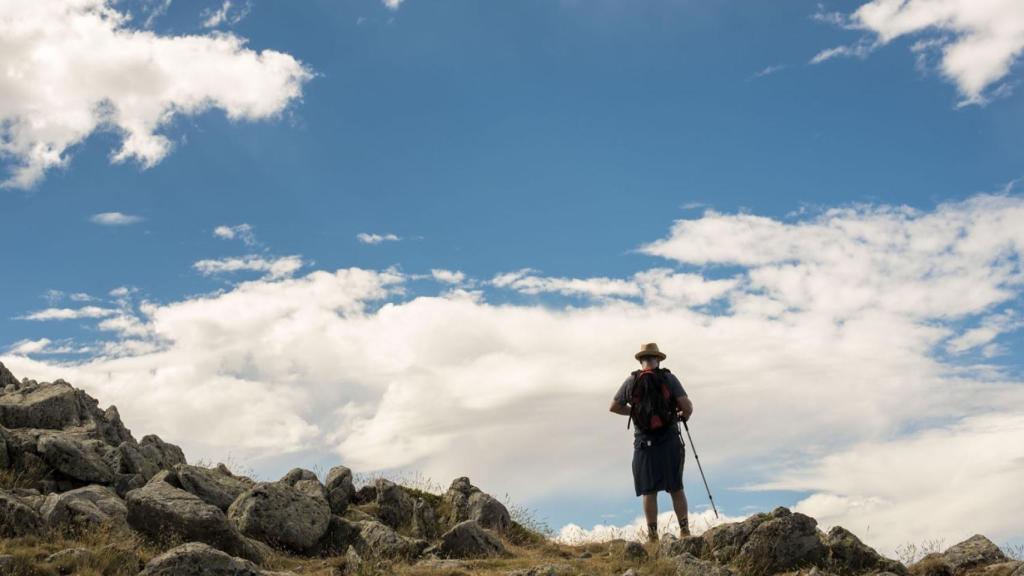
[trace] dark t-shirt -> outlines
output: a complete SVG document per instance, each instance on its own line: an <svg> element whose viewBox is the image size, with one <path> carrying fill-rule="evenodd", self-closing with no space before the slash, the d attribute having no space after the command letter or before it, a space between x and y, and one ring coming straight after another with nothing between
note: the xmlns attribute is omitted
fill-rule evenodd
<svg viewBox="0 0 1024 576"><path fill-rule="evenodd" d="M687 395L679 379L670 372L665 374L669 386L673 394L678 397ZM632 373L623 381L613 399L623 405L629 405L629 399L626 398L626 389L633 379ZM674 423L665 431L670 431L675 434L679 428L678 423ZM647 436L643 431L633 426L635 436ZM662 432L656 435L661 436Z"/></svg>

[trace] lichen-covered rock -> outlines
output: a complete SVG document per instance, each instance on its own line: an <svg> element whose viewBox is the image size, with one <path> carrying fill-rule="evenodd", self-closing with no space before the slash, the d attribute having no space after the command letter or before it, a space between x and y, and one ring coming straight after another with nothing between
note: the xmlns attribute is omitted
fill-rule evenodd
<svg viewBox="0 0 1024 576"><path fill-rule="evenodd" d="M80 441L68 435L55 433L40 436L37 445L37 452L46 464L69 477L83 482L107 484L111 483L115 477L113 471L104 459L97 441Z"/></svg>
<svg viewBox="0 0 1024 576"><path fill-rule="evenodd" d="M139 474L147 481L153 476L160 471L160 465L156 462L149 460L143 453L141 448L137 442L131 440L120 443L117 448L117 452L115 460L117 472L128 474Z"/></svg>
<svg viewBox="0 0 1024 576"><path fill-rule="evenodd" d="M285 576L290 573L264 571L248 560L231 556L206 544L198 542L190 542L172 549L152 559L138 576Z"/></svg>
<svg viewBox="0 0 1024 576"><path fill-rule="evenodd" d="M0 536L5 538L22 536L39 533L44 528L44 523L38 512L16 496L5 490L0 490Z"/></svg>
<svg viewBox="0 0 1024 576"><path fill-rule="evenodd" d="M507 509L501 502L472 485L468 477L459 477L454 480L443 497L452 512L448 520L450 525L466 520L474 520L483 527L493 529L501 533L509 529L512 525L511 516Z"/></svg>
<svg viewBox="0 0 1024 576"><path fill-rule="evenodd" d="M769 574L813 566L820 566L824 562L827 552L814 519L801 513L793 513L783 507L778 507L770 514L769 518L758 524L741 547L732 563L742 571Z"/></svg>
<svg viewBox="0 0 1024 576"><path fill-rule="evenodd" d="M393 528L397 528L407 525L411 522L414 505L414 501L402 487L386 479L380 478L375 481L376 493L377 515L382 522Z"/></svg>
<svg viewBox="0 0 1024 576"><path fill-rule="evenodd" d="M325 487L332 513L339 515L345 514L349 504L354 499L355 491L352 473L350 469L344 466L338 466L331 468L327 475Z"/></svg>
<svg viewBox="0 0 1024 576"><path fill-rule="evenodd" d="M59 379L53 382L17 381L9 371L3 369L4 386L0 386L0 424L8 428L25 428L69 431L81 437L99 440L114 446L131 437L129 432L121 422L116 410L99 410L97 401L81 390L75 389L68 383Z"/></svg>
<svg viewBox="0 0 1024 576"><path fill-rule="evenodd" d="M128 512L127 521L132 528L153 538L159 539L169 536L176 536L187 541L203 542L233 555L241 556L257 562L262 561L262 550L244 537L231 525L223 511L192 494L163 482L150 482L144 487L128 492L126 499Z"/></svg>
<svg viewBox="0 0 1024 576"><path fill-rule="evenodd" d="M378 521L363 521L357 523L360 531L360 536L357 542L356 548L360 555L365 558L371 557L397 559L417 559L429 545L428 541L409 538L401 535L388 526Z"/></svg>
<svg viewBox="0 0 1024 576"><path fill-rule="evenodd" d="M412 534L416 537L430 540L436 538L438 534L438 525L434 510L426 500L422 498L417 498L414 502L412 514Z"/></svg>
<svg viewBox="0 0 1024 576"><path fill-rule="evenodd" d="M739 522L728 523L712 527L702 535L705 545L705 554L715 561L723 564L731 561L739 552L741 548L758 525L771 517L768 513L757 513Z"/></svg>
<svg viewBox="0 0 1024 576"><path fill-rule="evenodd" d="M474 558L494 556L499 556L505 554L505 549L500 539L485 529L476 520L466 520L457 524L441 536L441 541L438 547L438 554L443 557L456 558Z"/></svg>
<svg viewBox="0 0 1024 576"><path fill-rule="evenodd" d="M279 482L294 486L297 481L304 480L308 480L319 481L317 475L313 472L309 470L300 468L293 468L282 477Z"/></svg>
<svg viewBox="0 0 1024 576"><path fill-rule="evenodd" d="M732 576L733 572L728 567L717 564L711 561L702 560L687 552L676 557L676 576Z"/></svg>
<svg viewBox="0 0 1024 576"><path fill-rule="evenodd" d="M695 557L699 558L703 555L704 545L704 539L699 536L687 536L682 538L678 538L673 534L665 534L660 539L657 550L657 556L660 558L665 558L677 556L688 553Z"/></svg>
<svg viewBox="0 0 1024 576"><path fill-rule="evenodd" d="M872 548L864 544L854 535L847 530L839 526L834 526L828 533L824 541L827 551L827 559L826 563L829 569L840 574L858 574L869 571L874 572L883 571L903 575L907 574L907 569L900 562L883 557Z"/></svg>
<svg viewBox="0 0 1024 576"><path fill-rule="evenodd" d="M926 556L909 568L917 574L922 566L930 566L929 571L936 571L940 564L945 566L953 576L959 576L971 570L993 564L1005 562L1009 560L1000 548L983 535L977 534L952 546L940 553L933 553Z"/></svg>
<svg viewBox="0 0 1024 576"><path fill-rule="evenodd" d="M254 486L255 482L247 478L230 475L226 475L219 470L184 464L178 464L172 469L177 478L177 484L183 489L226 512L237 497Z"/></svg>
<svg viewBox="0 0 1024 576"><path fill-rule="evenodd" d="M244 534L273 546L280 545L298 552L305 552L314 548L327 531L331 515L329 506L325 500L307 495L284 482L258 484L240 495L228 509L228 516L235 527Z"/></svg>
<svg viewBox="0 0 1024 576"><path fill-rule="evenodd" d="M358 546L360 537L360 525L338 516L331 516L328 528L326 532L319 542L315 553L319 555L336 556L344 554L352 546Z"/></svg>
<svg viewBox="0 0 1024 576"><path fill-rule="evenodd" d="M115 524L123 523L128 515L125 503L110 489L96 484L61 493L48 494L40 507L40 512L45 522L50 526L73 525L93 525L106 523Z"/></svg>
<svg viewBox="0 0 1024 576"><path fill-rule="evenodd" d="M156 465L158 469L171 469L178 464L188 464L181 448L173 444L165 442L156 435L147 435L142 438L138 444L140 450L145 458Z"/></svg>

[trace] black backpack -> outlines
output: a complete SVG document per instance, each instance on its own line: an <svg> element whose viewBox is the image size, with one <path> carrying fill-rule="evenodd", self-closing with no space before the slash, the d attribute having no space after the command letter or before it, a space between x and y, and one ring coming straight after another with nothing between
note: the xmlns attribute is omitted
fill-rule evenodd
<svg viewBox="0 0 1024 576"><path fill-rule="evenodd" d="M630 399L631 407L630 417L627 422L627 430L632 422L636 423L636 428L644 432L661 432L667 429L677 421L677 410L678 402L666 375L670 371L666 368L636 370L632 372L633 380L627 387L625 396Z"/></svg>

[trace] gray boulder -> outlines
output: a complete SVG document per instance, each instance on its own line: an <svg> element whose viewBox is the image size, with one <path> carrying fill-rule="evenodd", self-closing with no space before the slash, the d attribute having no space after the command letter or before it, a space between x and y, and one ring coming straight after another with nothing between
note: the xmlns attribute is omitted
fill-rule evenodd
<svg viewBox="0 0 1024 576"><path fill-rule="evenodd" d="M223 511L190 493L172 486L165 482L150 482L146 486L128 492L126 499L128 524L134 529L155 539L174 537L187 541L203 542L226 552L258 562L262 562L263 554L262 549L242 536L230 523Z"/></svg>
<svg viewBox="0 0 1024 576"><path fill-rule="evenodd" d="M803 514L790 512L787 508L779 507L772 512L769 518L757 525L732 562L740 571L769 574L813 566L819 566L823 564L827 554L820 532L816 527L816 520Z"/></svg>
<svg viewBox="0 0 1024 576"><path fill-rule="evenodd" d="M360 533L356 545L356 551L364 558L414 559L420 557L429 545L428 541L409 538L401 535L388 526L378 521L363 521L357 523Z"/></svg>
<svg viewBox="0 0 1024 576"><path fill-rule="evenodd" d="M317 555L336 556L343 555L352 546L359 546L360 532L360 525L338 516L331 516L328 529L320 541L315 552Z"/></svg>
<svg viewBox="0 0 1024 576"><path fill-rule="evenodd" d="M280 479L279 482L294 486L298 481L305 480L319 481L317 475L313 472L309 470L300 468L293 468Z"/></svg>
<svg viewBox="0 0 1024 576"><path fill-rule="evenodd" d="M7 437L5 429L0 425L0 470L4 470L10 467L11 460L8 454Z"/></svg>
<svg viewBox="0 0 1024 576"><path fill-rule="evenodd" d="M687 536L680 539L673 534L665 534L660 537L657 552L657 557L662 558L666 558L683 555L687 553L697 558L702 557L704 549L704 539L699 536Z"/></svg>
<svg viewBox="0 0 1024 576"><path fill-rule="evenodd" d="M438 554L443 557L456 558L474 558L506 555L504 546L501 540L484 528L476 520L466 520L457 524L441 536L441 541L438 547Z"/></svg>
<svg viewBox="0 0 1024 576"><path fill-rule="evenodd" d="M386 479L380 478L375 481L376 493L377 515L382 522L393 528L397 528L407 525L411 522L414 505L414 501L402 487Z"/></svg>
<svg viewBox="0 0 1024 576"><path fill-rule="evenodd" d="M255 482L247 478L231 475L226 475L219 470L184 464L179 464L174 467L172 472L177 476L177 484L183 489L218 507L226 512L237 497L254 486Z"/></svg>
<svg viewBox="0 0 1024 576"><path fill-rule="evenodd" d="M138 576L284 576L292 573L264 571L250 561L232 556L201 542L190 542L172 549L152 559Z"/></svg>
<svg viewBox="0 0 1024 576"><path fill-rule="evenodd" d="M901 575L907 575L907 569L900 562L883 557L872 548L861 542L854 534L839 526L834 526L827 534L824 541L827 551L827 559L826 563L829 569L837 573L847 575L868 572L888 572Z"/></svg>
<svg viewBox="0 0 1024 576"><path fill-rule="evenodd" d="M228 516L234 526L244 534L274 546L280 545L298 552L305 552L314 548L327 531L331 515L326 500L310 496L285 483L260 483L240 495L228 509Z"/></svg>
<svg viewBox="0 0 1024 576"><path fill-rule="evenodd" d="M51 467L71 478L85 482L108 484L114 480L114 472L104 459L100 451L102 444L95 441L79 441L68 435L60 434L47 434L39 437L37 451L41 458Z"/></svg>
<svg viewBox="0 0 1024 576"><path fill-rule="evenodd" d="M910 567L911 572L916 572L915 566L929 564L943 564L953 576L959 576L971 570L999 563L1003 563L1009 560L1000 548L983 535L976 534L971 537L948 548L944 552L928 554L913 566Z"/></svg>
<svg viewBox="0 0 1024 576"><path fill-rule="evenodd" d="M127 506L111 489L97 485L91 485L58 494L48 494L40 507L40 513L46 523L51 526L72 525L94 525L106 523L117 524L124 523L127 516Z"/></svg>
<svg viewBox="0 0 1024 576"><path fill-rule="evenodd" d="M140 440L138 445L141 452L146 459L156 465L158 469L170 469L179 464L188 464L181 448L175 445L165 442L156 435L147 435Z"/></svg>
<svg viewBox="0 0 1024 576"><path fill-rule="evenodd" d="M436 538L438 534L438 526L434 510L424 498L416 498L413 506L412 517L412 534L416 537L430 540Z"/></svg>
<svg viewBox="0 0 1024 576"><path fill-rule="evenodd" d="M131 440L123 442L118 446L115 461L117 472L128 474L140 474L146 482L161 469L158 463L150 460L144 455L141 448L137 442Z"/></svg>
<svg viewBox="0 0 1024 576"><path fill-rule="evenodd" d="M728 567L720 565L710 561L700 559L687 552L680 555L676 558L676 570L675 574L678 576L732 576L733 572Z"/></svg>
<svg viewBox="0 0 1024 576"><path fill-rule="evenodd" d="M0 537L7 538L40 533L44 526L44 522L38 512L16 496L5 490L0 490Z"/></svg>
<svg viewBox="0 0 1024 576"><path fill-rule="evenodd" d="M506 532L511 526L512 522L511 517L507 509L501 502L472 485L468 477L459 477L453 481L444 498L452 512L448 520L451 525L465 520L475 520L483 527L493 529L499 532Z"/></svg>
<svg viewBox="0 0 1024 576"><path fill-rule="evenodd" d="M328 501L330 505L332 513L339 515L343 515L348 507L349 503L353 500L355 493L352 473L350 469L344 466L338 466L331 468L327 475L325 487L328 495Z"/></svg>

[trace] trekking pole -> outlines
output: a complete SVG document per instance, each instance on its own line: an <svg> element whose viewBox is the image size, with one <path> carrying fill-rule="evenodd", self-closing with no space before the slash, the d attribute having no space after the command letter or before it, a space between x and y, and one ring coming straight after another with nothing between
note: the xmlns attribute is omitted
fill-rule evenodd
<svg viewBox="0 0 1024 576"><path fill-rule="evenodd" d="M690 433L686 420L680 419L683 424L690 442L690 445L693 450L694 455L711 504L716 518L717 519L719 518L708 484L705 477L694 445ZM680 438L682 441L682 436L680 432Z"/></svg>

